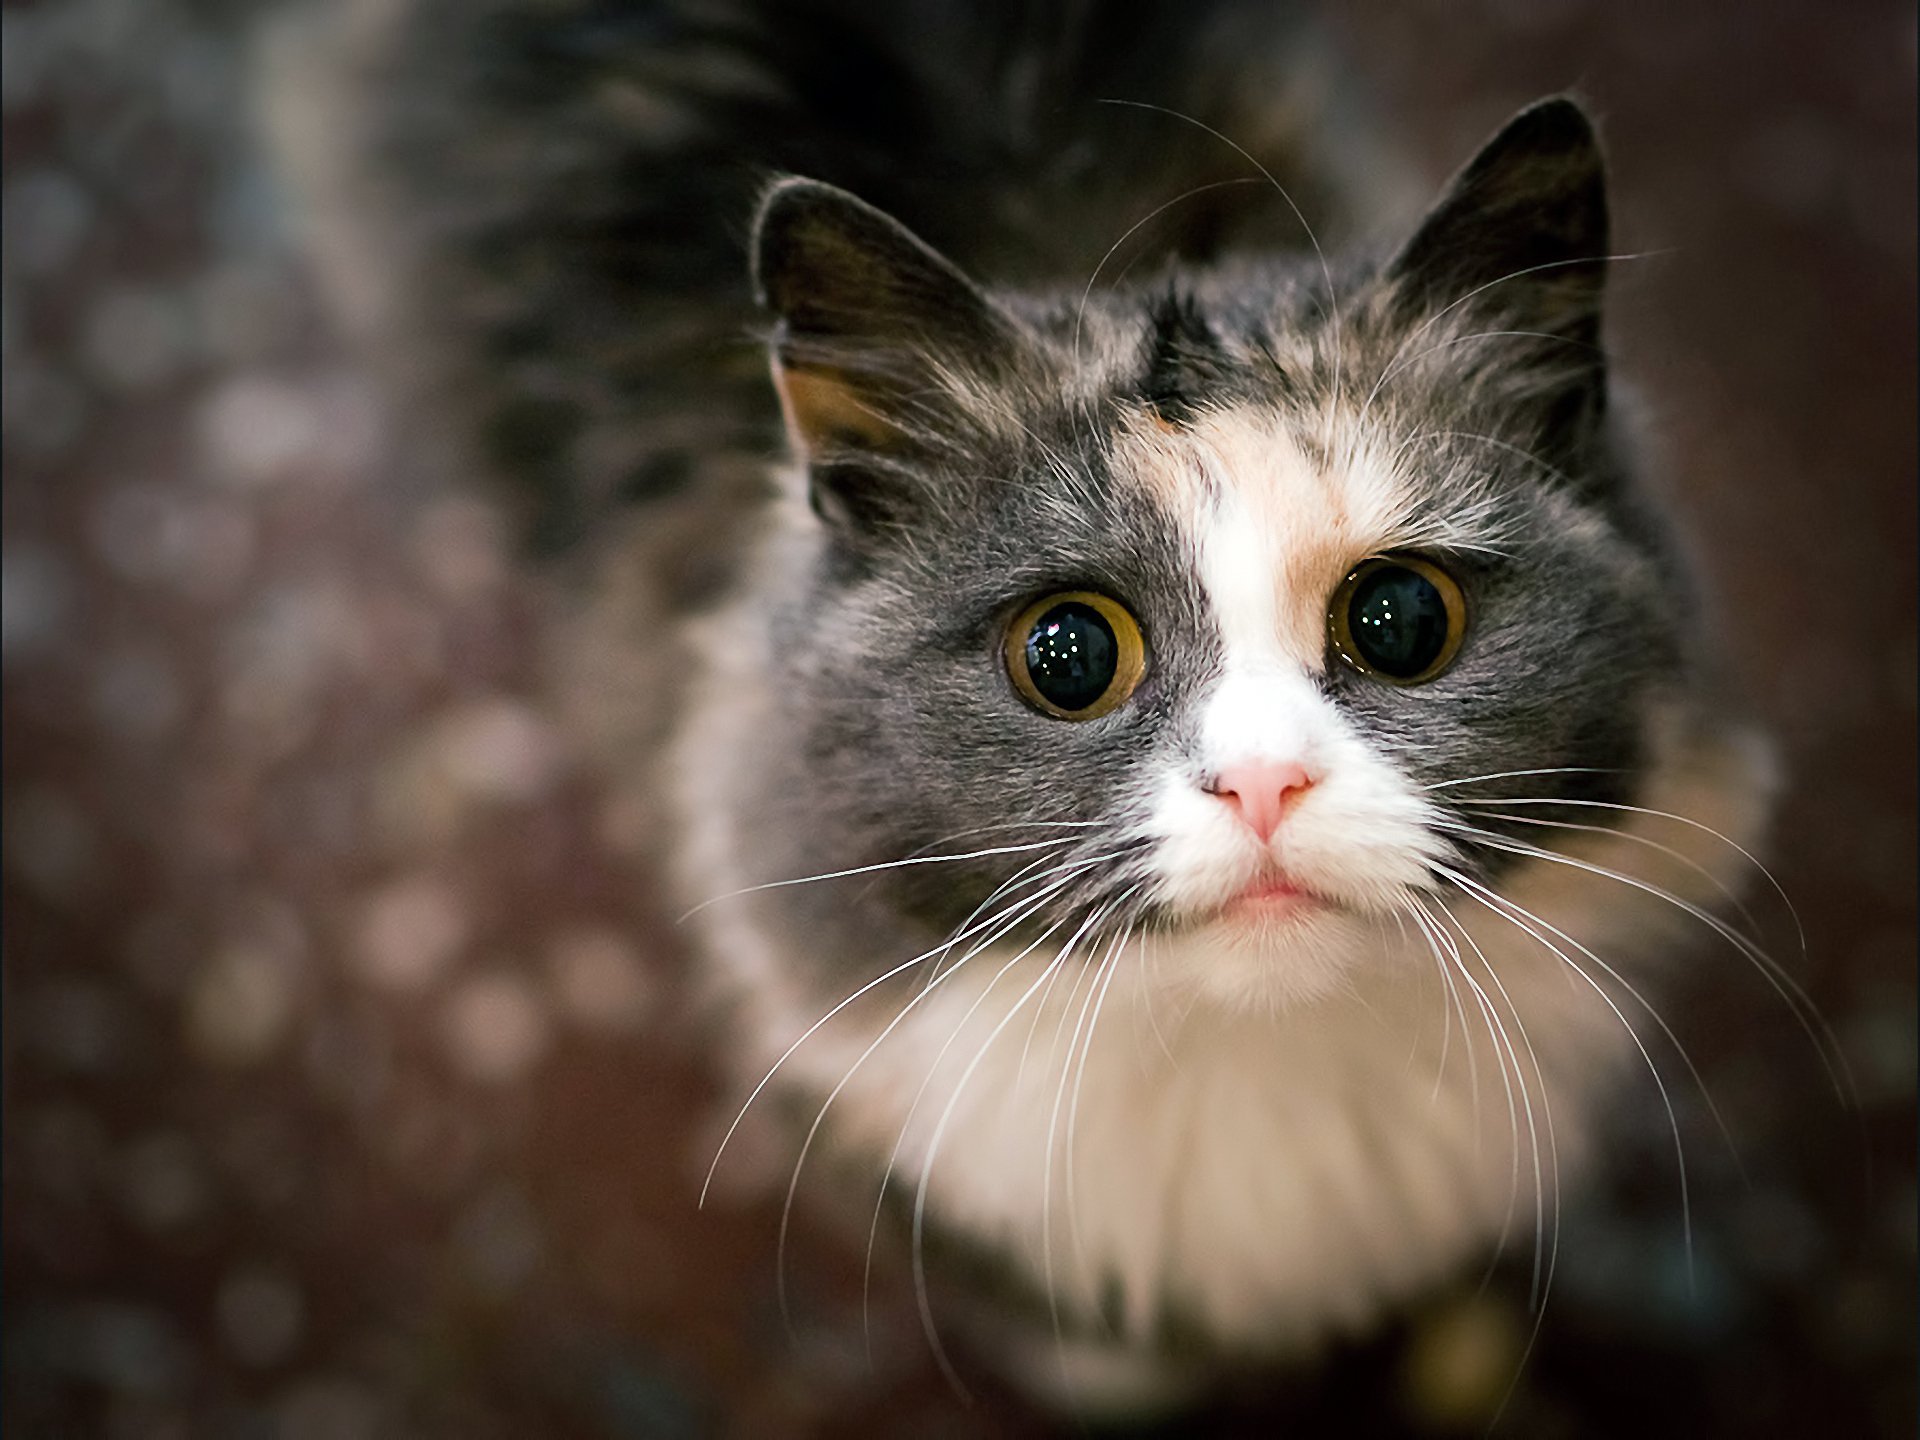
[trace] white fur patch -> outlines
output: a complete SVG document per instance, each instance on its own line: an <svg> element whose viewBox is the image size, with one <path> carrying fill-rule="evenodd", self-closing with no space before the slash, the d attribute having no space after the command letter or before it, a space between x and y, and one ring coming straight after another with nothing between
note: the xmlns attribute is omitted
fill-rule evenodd
<svg viewBox="0 0 1920 1440"><path fill-rule="evenodd" d="M1277 416L1247 409L1203 416L1189 431L1139 430L1128 458L1183 527L1223 645L1222 669L1199 697L1198 754L1170 761L1159 781L1145 831L1157 840L1153 861L1156 900L1192 917L1206 917L1275 863L1294 882L1345 911L1381 915L1403 904L1438 853L1421 795L1362 739L1313 682L1326 660L1326 606L1345 574L1366 557L1408 541L1406 488L1357 449L1334 470L1315 466ZM1194 934L1174 971L1217 998L1299 1000L1324 994L1342 981L1344 965L1367 948L1350 914L1321 912L1283 923L1217 921ZM1311 780L1269 841L1261 841L1209 785L1214 776L1261 761L1299 764Z"/></svg>

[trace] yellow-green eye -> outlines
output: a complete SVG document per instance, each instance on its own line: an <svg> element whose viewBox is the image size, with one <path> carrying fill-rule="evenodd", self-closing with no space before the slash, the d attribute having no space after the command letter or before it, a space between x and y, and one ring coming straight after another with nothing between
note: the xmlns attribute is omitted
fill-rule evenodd
<svg viewBox="0 0 1920 1440"><path fill-rule="evenodd" d="M1137 623L1123 606L1098 592L1075 591L1048 595L1021 611L1008 626L1004 648L1008 676L1022 697L1045 714L1068 720L1089 720L1111 712L1127 699L1141 680L1145 666L1144 643Z"/></svg>
<svg viewBox="0 0 1920 1440"><path fill-rule="evenodd" d="M1332 645L1344 661L1366 675L1395 684L1421 684L1441 674L1456 657L1466 629L1467 605L1458 582L1431 561L1411 555L1391 555L1368 560L1349 574L1335 592L1328 615Z"/></svg>

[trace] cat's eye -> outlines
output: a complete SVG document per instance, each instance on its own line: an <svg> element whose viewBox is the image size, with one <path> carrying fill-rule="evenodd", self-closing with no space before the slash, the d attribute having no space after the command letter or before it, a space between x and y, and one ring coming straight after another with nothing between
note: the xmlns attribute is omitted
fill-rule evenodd
<svg viewBox="0 0 1920 1440"><path fill-rule="evenodd" d="M1022 610L1007 628L1004 649L1006 667L1014 687L1026 701L1047 715L1066 720L1089 720L1107 714L1124 702L1137 686L1145 670L1145 649L1140 630L1132 615L1116 601L1096 592L1076 591L1048 595Z"/></svg>
<svg viewBox="0 0 1920 1440"><path fill-rule="evenodd" d="M1398 554L1370 559L1353 570L1336 590L1329 612L1329 629L1333 647L1343 660L1366 675L1395 684L1416 685L1435 678L1453 662L1466 630L1467 606L1460 586L1447 572L1426 558Z"/></svg>

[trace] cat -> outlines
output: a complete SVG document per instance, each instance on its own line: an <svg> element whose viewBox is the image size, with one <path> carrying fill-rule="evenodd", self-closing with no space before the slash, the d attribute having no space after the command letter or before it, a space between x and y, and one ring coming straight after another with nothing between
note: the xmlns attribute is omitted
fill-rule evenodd
<svg viewBox="0 0 1920 1440"><path fill-rule="evenodd" d="M1774 788L1767 748L1720 687L1685 569L1645 491L1633 402L1609 363L1601 322L1612 252L1602 147L1582 106L1554 96L1513 116L1398 236L1359 233L1402 204L1392 159L1324 83L1336 69L1307 25L1228 3L1122 26L1088 8L421 4L281 46L277 128L316 208L320 261L407 391L428 454L453 471L508 476L535 548L577 555L582 618L561 660L588 732L635 788L660 864L676 883L743 1100L792 1119L795 1170L869 1245L890 1203L912 1244L926 1327L944 1362L943 1321L1037 1395L1115 1414L1178 1403L1221 1373L1352 1335L1510 1240L1550 1272L1559 1199L1591 1150L1595 1118L1663 1026L1644 989L1683 926L1705 921L1748 874ZM964 1298L935 1315L923 1267L960 1274ZM728 339L745 319L750 276L765 358ZM1108 263L1150 221L1160 252Z"/></svg>

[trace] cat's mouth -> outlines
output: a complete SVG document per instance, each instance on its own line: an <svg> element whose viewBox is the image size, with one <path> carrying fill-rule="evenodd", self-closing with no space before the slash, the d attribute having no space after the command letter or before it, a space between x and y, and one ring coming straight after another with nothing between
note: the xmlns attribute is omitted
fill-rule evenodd
<svg viewBox="0 0 1920 1440"><path fill-rule="evenodd" d="M1328 901L1278 869L1267 869L1257 875L1222 905L1220 912L1226 918L1266 922L1303 915L1323 907Z"/></svg>

